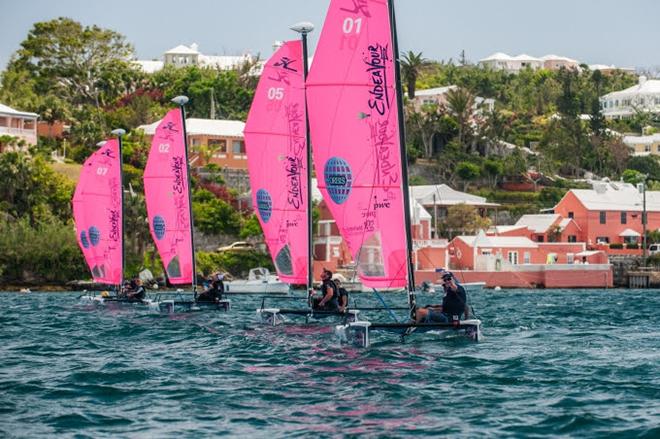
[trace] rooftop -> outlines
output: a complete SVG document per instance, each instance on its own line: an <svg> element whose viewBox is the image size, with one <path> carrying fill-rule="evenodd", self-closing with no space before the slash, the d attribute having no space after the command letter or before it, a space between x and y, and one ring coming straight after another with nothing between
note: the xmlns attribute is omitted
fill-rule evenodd
<svg viewBox="0 0 660 439"><path fill-rule="evenodd" d="M614 183L602 182L593 183L594 189L573 189L569 191L589 210L608 211L622 211L641 212L643 209L643 197L636 187L630 184L619 182ZM647 211L654 212L660 212L660 191L646 191L646 205Z"/></svg>
<svg viewBox="0 0 660 439"><path fill-rule="evenodd" d="M456 237L472 247L485 248L538 248L537 244L526 237L504 236L487 236L481 232L477 235L473 235L469 236L463 235Z"/></svg>
<svg viewBox="0 0 660 439"><path fill-rule="evenodd" d="M25 112L16 110L6 105L0 103L0 114L8 115L12 116L33 117L35 118L38 117L38 114L29 112Z"/></svg>
<svg viewBox="0 0 660 439"><path fill-rule="evenodd" d="M550 227L554 225L561 216L558 214L527 214L529 215L524 215L517 221L516 226L526 226L535 233L544 233L548 231Z"/></svg>
<svg viewBox="0 0 660 439"><path fill-rule="evenodd" d="M638 84L623 90L610 93L601 97L602 100L617 98L625 98L634 96L640 94L660 94L660 80L656 79L648 79L644 76L640 76Z"/></svg>
<svg viewBox="0 0 660 439"><path fill-rule="evenodd" d="M455 190L444 183L439 185L428 185L410 186L411 197L425 206L433 205L444 206L462 204L466 204L478 207L498 207L500 204L487 202L486 198L473 195Z"/></svg>
<svg viewBox="0 0 660 439"><path fill-rule="evenodd" d="M246 123L240 121L190 118L186 120L186 130L188 135L208 135L230 137L243 137L243 131ZM153 135L158 125L161 121L160 120L148 125L143 125L139 127L148 135Z"/></svg>

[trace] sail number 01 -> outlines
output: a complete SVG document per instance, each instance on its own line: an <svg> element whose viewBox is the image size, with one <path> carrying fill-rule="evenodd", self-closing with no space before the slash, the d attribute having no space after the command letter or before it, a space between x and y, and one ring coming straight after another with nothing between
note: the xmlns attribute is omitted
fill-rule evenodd
<svg viewBox="0 0 660 439"><path fill-rule="evenodd" d="M342 27L343 34L349 34L354 33L359 34L361 31L362 22L362 18L355 19L351 17L345 17Z"/></svg>

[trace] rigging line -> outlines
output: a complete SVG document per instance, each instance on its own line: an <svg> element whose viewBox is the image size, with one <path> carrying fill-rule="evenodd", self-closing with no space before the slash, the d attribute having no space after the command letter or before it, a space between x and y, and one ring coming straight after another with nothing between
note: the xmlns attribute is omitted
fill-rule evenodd
<svg viewBox="0 0 660 439"><path fill-rule="evenodd" d="M389 314L396 323L400 323L395 314L390 308L387 304L384 299L378 292L376 288L372 288L375 294L378 299L388 312Z"/></svg>

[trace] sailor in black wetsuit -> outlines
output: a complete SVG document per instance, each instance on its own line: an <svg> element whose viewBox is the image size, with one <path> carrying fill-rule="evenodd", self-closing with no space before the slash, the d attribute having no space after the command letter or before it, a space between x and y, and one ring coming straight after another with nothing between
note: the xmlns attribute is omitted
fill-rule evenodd
<svg viewBox="0 0 660 439"><path fill-rule="evenodd" d="M458 321L463 314L466 320L469 318L469 308L467 305L467 296L464 288L456 283L452 274L447 272L442 277L445 294L443 298L442 305L431 305L424 308L417 309L416 318L417 323L446 323L455 320L454 315Z"/></svg>
<svg viewBox="0 0 660 439"><path fill-rule="evenodd" d="M337 287L339 298L339 306L338 308L340 312L344 312L348 309L349 301L349 295L346 289L342 287L340 279L334 279L333 281Z"/></svg>
<svg viewBox="0 0 660 439"><path fill-rule="evenodd" d="M135 290L126 294L129 301L143 301L146 297L146 290L142 284L142 282L139 278L135 280Z"/></svg>
<svg viewBox="0 0 660 439"><path fill-rule="evenodd" d="M338 311L339 305L339 295L337 287L332 279L332 272L328 270L324 269L321 275L322 282L321 289L322 298L313 298L313 309L325 311Z"/></svg>
<svg viewBox="0 0 660 439"><path fill-rule="evenodd" d="M222 274L217 274L212 276L211 280L211 284L209 288L204 291L204 292L197 296L196 301L199 302L217 302L221 300L224 293L224 285L223 281L224 277Z"/></svg>

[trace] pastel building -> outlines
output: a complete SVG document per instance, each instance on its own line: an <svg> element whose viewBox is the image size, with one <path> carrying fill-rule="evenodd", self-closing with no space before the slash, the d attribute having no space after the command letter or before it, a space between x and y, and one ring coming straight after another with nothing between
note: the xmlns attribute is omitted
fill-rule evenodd
<svg viewBox="0 0 660 439"><path fill-rule="evenodd" d="M206 166L206 162L215 164L222 168L238 170L247 170L247 158L243 133L245 124L243 121L188 118L186 122L187 135L190 152L190 162L192 166ZM147 125L138 127L144 131L150 142L160 121ZM204 152L210 155L205 157Z"/></svg>
<svg viewBox="0 0 660 439"><path fill-rule="evenodd" d="M578 242L578 238L581 234L581 230L579 226L573 219L565 218L558 214L530 214L522 216L515 225L505 226L494 226L488 232L489 235L500 236L523 236L535 242L564 242L573 243Z"/></svg>
<svg viewBox="0 0 660 439"><path fill-rule="evenodd" d="M660 133L655 133L657 134L638 136L623 136L623 142L631 149L631 153L636 156L660 155Z"/></svg>
<svg viewBox="0 0 660 439"><path fill-rule="evenodd" d="M194 43L189 46L183 45L179 45L167 51L163 54L162 60L137 60L133 62L145 73L153 73L160 70L166 66L183 67L196 66L206 68L212 68L222 70L228 70L235 69L246 63L252 63L257 59L248 53L236 56L224 55L206 55L200 52L197 44Z"/></svg>
<svg viewBox="0 0 660 439"><path fill-rule="evenodd" d="M539 243L522 236L487 236L483 231L475 236L459 236L453 239L449 247L450 259L450 267L458 278L464 282L485 282L487 287L546 287L550 288L571 287L611 287L613 282L612 269L604 252L587 250L585 243Z"/></svg>
<svg viewBox="0 0 660 439"><path fill-rule="evenodd" d="M599 243L610 244L640 243L643 230L642 218L643 206L643 196L637 188L630 184L598 182L594 184L594 189L572 189L564 196L554 208L554 212L565 218L573 219L579 227L576 238L580 242L584 242L590 247L594 246ZM646 191L647 230L656 230L660 228L660 191Z"/></svg>
<svg viewBox="0 0 660 439"><path fill-rule="evenodd" d="M38 140L37 129L37 123L38 115L35 113L19 111L0 103L0 136L11 136L21 141L27 146L36 145ZM0 150L0 153L4 151Z"/></svg>
<svg viewBox="0 0 660 439"><path fill-rule="evenodd" d="M605 118L627 118L639 112L655 114L660 114L660 79L649 79L644 76L640 76L638 84L623 90L610 93L600 97L601 111Z"/></svg>
<svg viewBox="0 0 660 439"><path fill-rule="evenodd" d="M455 85L449 85L451 86L439 87L430 89L416 90L413 104L417 112L425 105L433 104L442 107L447 104L447 100L446 96L449 91L457 89L459 87ZM494 99L478 97L477 95L474 100L474 105L473 109L476 113L485 112L490 112L494 110L495 103Z"/></svg>

